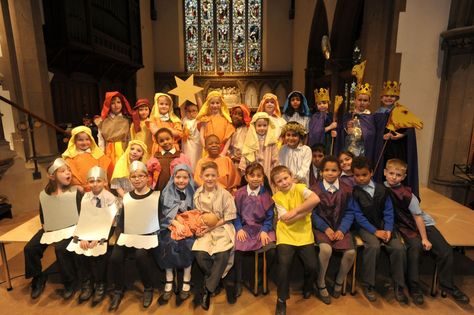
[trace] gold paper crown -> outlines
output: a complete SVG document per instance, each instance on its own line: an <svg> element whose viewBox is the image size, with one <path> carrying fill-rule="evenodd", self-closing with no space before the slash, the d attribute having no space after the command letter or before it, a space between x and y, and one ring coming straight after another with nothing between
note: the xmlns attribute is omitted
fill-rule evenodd
<svg viewBox="0 0 474 315"><path fill-rule="evenodd" d="M329 102L330 100L329 93L329 89L321 88L319 90L317 89L314 90L315 98L317 103L324 101L325 101Z"/></svg>
<svg viewBox="0 0 474 315"><path fill-rule="evenodd" d="M399 96L400 94L401 83L400 83L396 81L387 81L383 83L382 95Z"/></svg>
<svg viewBox="0 0 474 315"><path fill-rule="evenodd" d="M364 94L369 96L370 98L371 96L372 88L369 83L362 83L357 85L356 90L355 92L356 96L360 94Z"/></svg>

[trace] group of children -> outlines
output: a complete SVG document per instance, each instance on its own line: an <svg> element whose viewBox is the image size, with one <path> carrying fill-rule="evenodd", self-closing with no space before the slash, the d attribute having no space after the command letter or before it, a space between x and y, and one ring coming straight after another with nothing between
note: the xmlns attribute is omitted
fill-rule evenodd
<svg viewBox="0 0 474 315"><path fill-rule="evenodd" d="M239 105L229 110L219 92L210 92L201 107L188 103L182 107L181 121L174 113L172 98L165 93L156 93L152 107L147 99L139 99L132 109L125 97L118 92L107 92L98 126L98 146L88 127L82 126L73 129L67 150L47 168L49 183L40 195L40 215L42 228L24 248L26 277L32 279L31 298L39 297L47 281L41 267L41 257L49 243L54 246L63 286L62 298L70 299L80 278L80 303L92 299L93 306L100 303L106 295L107 266L111 272L113 287L110 310L118 308L124 293L125 258L133 254L144 287L143 307L151 306L153 298L153 276L158 265L165 273L165 287L157 300L160 305L168 303L177 290L177 305L190 297L192 264L195 259L204 276L203 286L196 300L205 311L209 308L211 296L218 294L223 277L229 303L234 303L241 292L243 253L257 250L276 251L277 295L276 314L286 314L291 265L295 254L300 257L304 266L303 296L308 299L313 293L326 304L341 296L343 281L353 264L355 256L353 233L357 233L364 242L361 278L364 294L369 301L377 300L374 289L377 258L382 244L388 250L396 300L409 303L403 289L407 286L414 303L423 304L423 297L419 282L419 257L422 250L431 250L437 257L441 286L458 301L468 304L469 298L454 285L452 271L453 257L451 248L435 227L433 219L421 210L415 187L404 186L402 182L412 170L403 159L393 157L383 162L386 181L376 180L370 163L372 148L363 147L372 134L363 128L367 117L367 88L358 87L355 110L342 129L329 111L329 95L326 89L316 91L317 111L311 118L307 100L301 92L290 92L281 113L277 97L270 93L264 95L256 113L252 116L247 106ZM329 290L326 285L326 272L333 252L342 252L341 262L333 287ZM337 158L332 154L338 135L345 134L347 146L339 147ZM181 285L176 289L175 270L183 270ZM384 133L383 139L401 139L400 133ZM113 244L111 255L107 254L107 247Z"/></svg>

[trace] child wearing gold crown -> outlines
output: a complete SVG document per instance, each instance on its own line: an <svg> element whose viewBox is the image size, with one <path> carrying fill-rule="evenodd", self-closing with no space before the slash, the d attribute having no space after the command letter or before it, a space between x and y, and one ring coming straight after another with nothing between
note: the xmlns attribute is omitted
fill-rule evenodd
<svg viewBox="0 0 474 315"><path fill-rule="evenodd" d="M414 128L403 128L392 131L386 128L388 122L392 113L397 106L401 106L398 102L400 94L401 83L394 81L387 81L383 83L381 99L381 106L374 115L377 132L375 142L374 163L378 162L374 171L374 179L379 182L382 182L384 178L383 172L384 166L388 160L396 158L407 162L410 171L404 181L405 185L410 187L415 195L419 196L418 170L417 153L416 136Z"/></svg>
<svg viewBox="0 0 474 315"><path fill-rule="evenodd" d="M368 108L370 104L372 88L369 83L362 83L357 85L355 95L355 106L353 112L344 114L342 121L338 130L339 137L336 138L338 152L345 151L349 151L356 156L364 156L373 162L374 157L374 147L376 131L374 117Z"/></svg>
<svg viewBox="0 0 474 315"><path fill-rule="evenodd" d="M324 88L321 88L314 91L317 109L317 113L313 114L309 122L308 131L308 146L312 148L317 144L320 143L324 145L326 154L330 154L331 138L335 138L337 134L336 128L338 124L333 119L333 113L329 112L330 101L329 90Z"/></svg>

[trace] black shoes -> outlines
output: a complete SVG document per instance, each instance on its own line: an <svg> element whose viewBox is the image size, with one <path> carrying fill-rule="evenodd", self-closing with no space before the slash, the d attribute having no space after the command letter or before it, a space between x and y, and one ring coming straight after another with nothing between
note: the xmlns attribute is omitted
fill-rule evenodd
<svg viewBox="0 0 474 315"><path fill-rule="evenodd" d="M363 289L363 293L366 298L371 302L375 302L377 298L376 299L375 290L373 286L364 286Z"/></svg>
<svg viewBox="0 0 474 315"><path fill-rule="evenodd" d="M181 290L178 296L181 301L183 301L187 299L191 296L191 288L188 289L190 290ZM188 281L183 281L183 285L186 284L190 286L190 282Z"/></svg>
<svg viewBox="0 0 474 315"><path fill-rule="evenodd" d="M404 292L403 287L399 286L400 285L395 284L394 289L395 299L400 303L408 304L409 303L409 299L408 298Z"/></svg>
<svg viewBox="0 0 474 315"><path fill-rule="evenodd" d="M278 298L276 306L275 315L286 315L286 302L284 301L280 301Z"/></svg>
<svg viewBox="0 0 474 315"><path fill-rule="evenodd" d="M170 299L171 299L173 292L172 290L168 291L164 291L160 296L158 299L158 303L159 305L163 305L167 304Z"/></svg>
<svg viewBox="0 0 474 315"><path fill-rule="evenodd" d="M210 303L211 292L205 287L204 286L201 302L200 304L202 308L203 309L207 311L209 309Z"/></svg>
<svg viewBox="0 0 474 315"><path fill-rule="evenodd" d="M303 298L305 299L309 299L311 297L312 293L312 292L308 290L309 291L303 291Z"/></svg>
<svg viewBox="0 0 474 315"><path fill-rule="evenodd" d="M91 297L93 293L93 288L90 280L87 280L82 283L82 284L79 297L79 303L82 303L89 300Z"/></svg>
<svg viewBox="0 0 474 315"><path fill-rule="evenodd" d="M236 284L234 283L226 283L225 285L226 297L228 304L235 304L237 300L236 291Z"/></svg>
<svg viewBox="0 0 474 315"><path fill-rule="evenodd" d="M37 277L34 277L31 283L31 291L30 295L32 299L35 299L39 297L43 291L45 287L46 280L46 276L42 275L41 275Z"/></svg>
<svg viewBox="0 0 474 315"><path fill-rule="evenodd" d="M337 299L341 296L342 292L342 290L343 284L340 284L336 282L333 289L332 296L333 298Z"/></svg>
<svg viewBox="0 0 474 315"><path fill-rule="evenodd" d="M237 283L236 281L236 293L235 293L237 298L241 296L242 292L242 284L239 280Z"/></svg>
<svg viewBox="0 0 474 315"><path fill-rule="evenodd" d="M442 286L441 285L442 290L446 291L449 294L454 298L454 300L462 304L469 304L470 302L470 300L468 296L458 288L455 286L452 287L454 288L449 288Z"/></svg>
<svg viewBox="0 0 474 315"><path fill-rule="evenodd" d="M414 291L410 292L410 295L412 299L414 304L417 305L422 305L424 302L424 300L422 292L419 290L412 290Z"/></svg>
<svg viewBox="0 0 474 315"><path fill-rule="evenodd" d="M317 295L317 296L323 303L327 305L331 304L331 298L326 288L327 287L322 287L324 288L318 288Z"/></svg>
<svg viewBox="0 0 474 315"><path fill-rule="evenodd" d="M95 286L94 293L92 299L92 305L94 306L98 304L104 299L106 291L106 288L105 283L101 282L100 283L96 283Z"/></svg>
<svg viewBox="0 0 474 315"><path fill-rule="evenodd" d="M117 310L119 306L122 299L123 293L122 291L114 291L111 302L109 307L109 311L113 311Z"/></svg>
<svg viewBox="0 0 474 315"><path fill-rule="evenodd" d="M64 288L62 294L63 299L66 300L70 299L74 294L75 292L75 287L74 283L66 283L68 284L64 284Z"/></svg>
<svg viewBox="0 0 474 315"><path fill-rule="evenodd" d="M144 308L148 308L151 304L153 299L153 287L151 288L146 288L144 289L143 298L143 306Z"/></svg>

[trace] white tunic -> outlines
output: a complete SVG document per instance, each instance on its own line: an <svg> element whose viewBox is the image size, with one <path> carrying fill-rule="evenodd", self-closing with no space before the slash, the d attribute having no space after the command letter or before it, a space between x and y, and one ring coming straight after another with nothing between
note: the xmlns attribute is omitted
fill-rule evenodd
<svg viewBox="0 0 474 315"><path fill-rule="evenodd" d="M197 123L196 119L191 120L185 117L182 120L184 129L188 131L189 133L187 140L182 142L182 150L191 163L192 169L194 170L196 166L197 162L202 156L202 146L200 140L200 135L199 130L197 127Z"/></svg>
<svg viewBox="0 0 474 315"><path fill-rule="evenodd" d="M295 150L285 145L282 146L279 153L279 159L280 165L283 165L289 168L298 181L307 185L309 184L309 174L312 158L312 151L308 146L300 144Z"/></svg>

